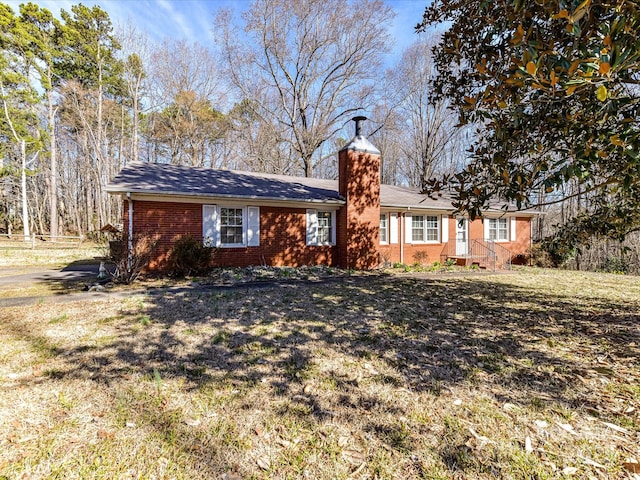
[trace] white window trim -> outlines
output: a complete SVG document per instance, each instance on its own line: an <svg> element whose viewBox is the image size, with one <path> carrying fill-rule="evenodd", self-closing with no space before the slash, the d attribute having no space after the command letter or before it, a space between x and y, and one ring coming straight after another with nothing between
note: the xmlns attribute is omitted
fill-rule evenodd
<svg viewBox="0 0 640 480"><path fill-rule="evenodd" d="M382 245L388 245L390 242L390 215L387 213L381 213L380 216L381 222L383 217L385 218L386 222L386 233L387 239L383 241L381 237L379 243Z"/></svg>
<svg viewBox="0 0 640 480"><path fill-rule="evenodd" d="M438 244L442 243L443 223L443 216L437 214L422 213L414 215L423 217L423 240L413 240L413 215L409 214L405 215L406 239L405 243L418 245L425 244ZM436 217L437 221L437 240L427 240L427 236L428 228L427 229L428 222L427 217Z"/></svg>
<svg viewBox="0 0 640 480"><path fill-rule="evenodd" d="M224 248L243 248L249 246L259 246L260 234L260 208L258 207L231 205L203 205L202 213L203 219L203 240L204 244L211 247ZM242 243L222 243L221 236L221 217L220 213L222 208L242 209Z"/></svg>
<svg viewBox="0 0 640 480"><path fill-rule="evenodd" d="M484 226L484 232L485 242L508 243L512 241L511 238L513 235L515 229L513 223L510 223L509 217L496 217L492 218L486 218ZM498 226L498 220L505 220L507 225L506 224L507 238L505 239L490 239L490 225L491 221L496 221L496 237L499 231Z"/></svg>
<svg viewBox="0 0 640 480"><path fill-rule="evenodd" d="M334 246L336 243L336 231L337 227L336 222L336 210L329 210L307 209L306 212L306 246ZM321 212L327 212L331 214L331 242L318 242L318 223L317 214Z"/></svg>

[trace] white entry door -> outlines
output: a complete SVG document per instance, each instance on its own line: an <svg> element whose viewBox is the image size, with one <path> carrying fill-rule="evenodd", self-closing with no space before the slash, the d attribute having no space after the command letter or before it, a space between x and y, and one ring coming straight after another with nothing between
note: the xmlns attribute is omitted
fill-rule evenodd
<svg viewBox="0 0 640 480"><path fill-rule="evenodd" d="M456 220L456 256L466 256L468 253L468 222L466 218L457 217Z"/></svg>

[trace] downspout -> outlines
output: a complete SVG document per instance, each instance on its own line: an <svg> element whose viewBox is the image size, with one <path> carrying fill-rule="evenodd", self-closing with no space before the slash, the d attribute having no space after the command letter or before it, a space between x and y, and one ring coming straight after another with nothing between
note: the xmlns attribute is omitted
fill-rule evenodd
<svg viewBox="0 0 640 480"><path fill-rule="evenodd" d="M400 216L400 226L399 230L400 246L400 263L404 265L404 244L405 220L406 222L405 213L401 211Z"/></svg>
<svg viewBox="0 0 640 480"><path fill-rule="evenodd" d="M131 198L131 192L127 192L128 212L128 242L127 249L128 253L127 260L127 266L128 270L131 270L132 260L132 255L133 243L132 239L133 235L133 212L134 214L133 205L133 201Z"/></svg>

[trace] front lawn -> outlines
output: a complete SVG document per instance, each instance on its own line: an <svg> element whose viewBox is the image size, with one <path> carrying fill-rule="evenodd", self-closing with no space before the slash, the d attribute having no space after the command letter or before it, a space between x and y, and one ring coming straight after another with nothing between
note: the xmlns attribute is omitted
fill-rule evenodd
<svg viewBox="0 0 640 480"><path fill-rule="evenodd" d="M123 301L118 299L0 309L0 478L315 478L632 478L640 473L640 277L528 269L510 274L460 276L443 274L419 278L381 274L273 284L236 285L190 293L136 294Z"/></svg>

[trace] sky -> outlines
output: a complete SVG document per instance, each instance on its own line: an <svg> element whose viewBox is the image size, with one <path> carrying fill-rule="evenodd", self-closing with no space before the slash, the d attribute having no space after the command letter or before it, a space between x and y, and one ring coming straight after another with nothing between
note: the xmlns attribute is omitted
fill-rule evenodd
<svg viewBox="0 0 640 480"><path fill-rule="evenodd" d="M205 46L214 46L211 30L215 12L222 8L229 8L238 13L248 8L251 0L79 0L30 0L54 13L58 18L61 9L70 11L72 5L82 3L88 6L98 5L108 13L114 25L132 23L141 31L146 31L153 40L160 41L166 39L196 41ZM401 56L404 49L415 40L414 26L421 20L424 9L429 0L386 0L388 4L396 11L396 16L389 30L396 42L385 61L386 67L392 67ZM1 0L17 12L20 4L29 0Z"/></svg>

